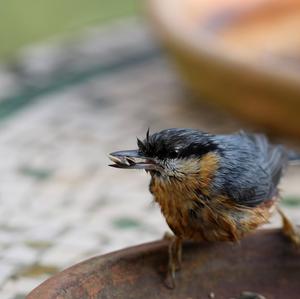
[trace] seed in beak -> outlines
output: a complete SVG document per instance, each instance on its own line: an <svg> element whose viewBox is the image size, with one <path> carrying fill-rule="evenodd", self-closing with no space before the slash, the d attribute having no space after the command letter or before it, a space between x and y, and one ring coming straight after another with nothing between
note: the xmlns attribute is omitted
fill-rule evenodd
<svg viewBox="0 0 300 299"><path fill-rule="evenodd" d="M131 165L129 166L136 164L136 162L134 161L135 160L128 157L126 157L126 162L127 160L128 165Z"/></svg>

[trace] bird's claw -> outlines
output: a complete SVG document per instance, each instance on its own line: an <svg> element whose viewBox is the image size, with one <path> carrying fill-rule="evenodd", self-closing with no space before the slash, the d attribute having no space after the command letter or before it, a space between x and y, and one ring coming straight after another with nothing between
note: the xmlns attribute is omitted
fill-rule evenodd
<svg viewBox="0 0 300 299"><path fill-rule="evenodd" d="M286 236L290 239L297 249L300 249L300 232L298 228L293 224L279 207L277 209L282 219L282 223L283 225L282 229L285 236Z"/></svg>
<svg viewBox="0 0 300 299"><path fill-rule="evenodd" d="M167 274L165 281L165 283L166 287L170 289L174 289L176 287L175 278L175 270L174 272L170 271L168 271Z"/></svg>
<svg viewBox="0 0 300 299"><path fill-rule="evenodd" d="M163 238L169 240L168 255L169 260L168 261L168 267L167 274L165 282L166 286L171 289L174 289L176 285L175 282L176 271L181 269L181 263L182 257L181 259L182 251L182 240L179 238L168 233L167 232Z"/></svg>

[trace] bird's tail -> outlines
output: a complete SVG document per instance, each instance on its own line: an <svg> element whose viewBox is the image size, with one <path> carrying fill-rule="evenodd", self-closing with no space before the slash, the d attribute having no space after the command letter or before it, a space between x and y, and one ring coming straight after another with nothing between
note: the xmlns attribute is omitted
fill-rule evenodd
<svg viewBox="0 0 300 299"><path fill-rule="evenodd" d="M294 164L300 164L300 153L290 150L288 152L288 159L289 163Z"/></svg>

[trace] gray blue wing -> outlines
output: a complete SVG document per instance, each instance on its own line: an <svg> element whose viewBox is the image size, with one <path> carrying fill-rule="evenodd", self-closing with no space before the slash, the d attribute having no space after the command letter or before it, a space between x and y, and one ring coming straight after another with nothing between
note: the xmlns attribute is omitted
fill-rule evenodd
<svg viewBox="0 0 300 299"><path fill-rule="evenodd" d="M283 171L287 164L287 152L283 146L270 144L264 135L256 134L248 134L242 132L232 135L224 135L217 137L221 148L221 157L220 168L215 179L215 189L226 195L239 204L247 206L256 206L265 201L271 200L277 193L279 182Z"/></svg>

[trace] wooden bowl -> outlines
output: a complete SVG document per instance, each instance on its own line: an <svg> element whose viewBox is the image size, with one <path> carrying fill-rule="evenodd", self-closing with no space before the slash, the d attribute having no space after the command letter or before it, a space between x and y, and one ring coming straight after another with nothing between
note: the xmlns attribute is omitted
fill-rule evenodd
<svg viewBox="0 0 300 299"><path fill-rule="evenodd" d="M296 0L154 0L148 0L147 12L159 37L175 61L185 80L200 98L208 100L226 108L243 118L276 134L283 134L300 138L300 1Z"/></svg>
<svg viewBox="0 0 300 299"><path fill-rule="evenodd" d="M264 230L256 233L242 240L240 244L221 243L217 244L205 244L185 243L183 253L183 262L182 269L177 275L176 279L177 283L176 288L172 290L165 287L163 280L165 275L167 259L167 241L160 241L130 248L90 259L74 266L56 275L40 285L28 295L26 299L74 299L135 298L155 298L159 299L170 298L209 298L209 294L214 293L216 299L238 298L239 294L244 291L250 291L259 293L268 299L283 298L294 299L299 298L300 290L300 254L283 236L278 230Z"/></svg>

